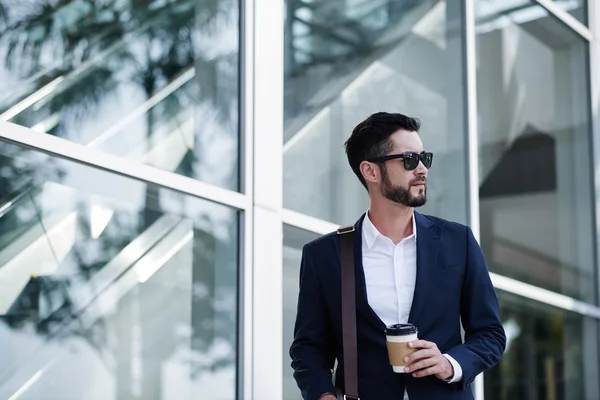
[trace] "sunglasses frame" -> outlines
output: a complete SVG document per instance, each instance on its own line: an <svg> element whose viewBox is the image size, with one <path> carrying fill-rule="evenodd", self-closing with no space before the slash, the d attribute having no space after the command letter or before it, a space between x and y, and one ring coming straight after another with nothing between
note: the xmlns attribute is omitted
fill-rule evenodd
<svg viewBox="0 0 600 400"><path fill-rule="evenodd" d="M373 162L383 162L396 159L404 159L404 166L406 170L415 170L418 166L419 162L423 162L424 166L429 169L433 162L433 152L424 152L420 153L412 152L402 152L404 153L390 155L369 159L366 161ZM407 155L411 155L411 157L416 157L418 160L416 164L413 168L409 168ZM426 164L425 166L424 157L429 155L431 158L431 162L428 167Z"/></svg>

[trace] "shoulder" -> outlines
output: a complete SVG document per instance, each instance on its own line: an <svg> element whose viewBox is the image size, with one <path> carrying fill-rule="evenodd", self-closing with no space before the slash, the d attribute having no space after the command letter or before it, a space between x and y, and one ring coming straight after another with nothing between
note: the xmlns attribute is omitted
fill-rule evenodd
<svg viewBox="0 0 600 400"><path fill-rule="evenodd" d="M332 232L321 236L307 243L303 247L302 256L305 264L310 266L321 279L326 279L332 272L338 268L339 262L339 240L337 232Z"/></svg>
<svg viewBox="0 0 600 400"><path fill-rule="evenodd" d="M432 225L436 227L445 233L456 234L460 234L464 235L470 233L471 230L470 227L464 224L457 222L430 215L421 214L422 217Z"/></svg>
<svg viewBox="0 0 600 400"><path fill-rule="evenodd" d="M305 244L303 249L306 253L308 251L313 254L317 253L321 253L327 251L331 251L335 250L336 242L338 241L337 236L337 232L330 232L315 239Z"/></svg>

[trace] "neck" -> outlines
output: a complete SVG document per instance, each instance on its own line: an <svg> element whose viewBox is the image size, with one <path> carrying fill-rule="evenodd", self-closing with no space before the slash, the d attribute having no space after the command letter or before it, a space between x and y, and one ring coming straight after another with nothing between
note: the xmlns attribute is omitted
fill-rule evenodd
<svg viewBox="0 0 600 400"><path fill-rule="evenodd" d="M375 201L372 198L368 214L370 219L373 224L381 234L387 237L396 244L413 233L413 227L412 220L414 212L414 208L405 206L391 201L387 199L379 199L385 201Z"/></svg>

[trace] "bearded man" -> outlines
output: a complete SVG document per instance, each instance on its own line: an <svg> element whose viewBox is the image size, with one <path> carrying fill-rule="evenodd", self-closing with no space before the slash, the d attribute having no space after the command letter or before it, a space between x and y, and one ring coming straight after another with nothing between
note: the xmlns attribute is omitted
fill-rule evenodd
<svg viewBox="0 0 600 400"><path fill-rule="evenodd" d="M359 394L351 394L362 399L459 400L474 399L470 386L477 375L497 364L505 350L506 336L500 320L498 302L480 247L468 226L419 213L414 209L426 203L428 169L432 167L433 153L425 151L419 133L420 121L402 114L381 112L372 115L356 126L345 145L350 166L369 194L370 206L353 226L356 318L357 385ZM342 319L340 233L332 232L303 246L297 314L293 341L290 350L295 379L305 400L336 400L334 385L344 390L344 359ZM418 328L418 339L408 343L414 351L404 359L406 366L402 374L393 370L387 350L386 327L398 324L411 324ZM339 363L333 379L331 373L336 358Z"/></svg>

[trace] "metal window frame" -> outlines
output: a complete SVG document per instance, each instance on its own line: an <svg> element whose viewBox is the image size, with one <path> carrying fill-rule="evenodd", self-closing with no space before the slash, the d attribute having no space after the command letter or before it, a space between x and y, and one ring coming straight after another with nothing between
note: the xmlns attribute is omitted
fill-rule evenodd
<svg viewBox="0 0 600 400"><path fill-rule="evenodd" d="M593 37L592 30L566 11L561 8L558 4L551 0L535 0L535 2L541 6L550 14L559 20L576 33L587 41L592 41ZM587 3L591 3L596 0L588 0ZM587 16L591 15L588 11ZM590 18L587 19L591 22Z"/></svg>
<svg viewBox="0 0 600 400"><path fill-rule="evenodd" d="M464 0L464 13L463 17L465 26L464 35L465 59L463 60L465 67L466 78L467 128L468 180L468 199L469 213L468 221L475 237L479 242L480 238L479 182L479 175L478 171L479 161L478 124L476 66L477 54L476 56L475 5L476 0Z"/></svg>
<svg viewBox="0 0 600 400"><path fill-rule="evenodd" d="M246 398L259 399L277 399L282 397L283 387L283 295L282 291L283 227L281 217L283 190L283 123L284 19L285 13L283 1L254 0L254 36L253 93L253 148L252 239L253 243L252 272L253 332L252 341L253 351L252 368L253 374L251 395Z"/></svg>
<svg viewBox="0 0 600 400"><path fill-rule="evenodd" d="M254 0L240 0L240 62L240 102L239 106L240 114L240 173L241 191L245 194L246 207L241 220L239 244L241 244L238 284L238 361L238 399L252 398L253 388L253 324L254 320L253 285L253 261L254 251L253 220L254 214L252 209L254 169L253 167L254 157L254 36Z"/></svg>
<svg viewBox="0 0 600 400"><path fill-rule="evenodd" d="M592 128L591 132L593 155L595 201L596 253L596 283L597 293L596 304L600 304L600 272L599 262L600 236L600 214L599 210L600 190L600 174L596 173L600 167L600 41L596 39L590 43L589 50L590 91ZM589 4L588 12L590 28L594 38L600 37L600 1L596 0L588 0Z"/></svg>
<svg viewBox="0 0 600 400"><path fill-rule="evenodd" d="M589 50L590 92L591 120L592 125L591 130L593 161L593 168L595 203L595 236L596 250L595 254L596 270L596 304L600 305L600 262L599 258L600 254L600 216L599 202L600 198L600 174L597 173L600 167L600 40L596 39L600 36L600 0L588 0L588 23L594 40L590 41ZM597 334L600 338L600 324L597 324ZM598 362L600 365L600 354L598 354Z"/></svg>
<svg viewBox="0 0 600 400"><path fill-rule="evenodd" d="M495 273L489 273L495 287L505 292L521 296L535 301L589 317L600 320L600 307L558 293L505 276ZM286 209L282 210L282 222L287 225L301 229L310 232L322 235L335 231L339 227L335 224L321 220Z"/></svg>
<svg viewBox="0 0 600 400"><path fill-rule="evenodd" d="M475 14L476 0L463 0L463 17L464 25L463 44L465 51L463 60L466 77L466 122L467 131L466 144L468 157L467 161L468 175L467 179L468 201L468 221L474 236L479 243L480 239L480 228L479 169L478 115L477 108L477 78L476 69L477 65L476 46L476 18ZM484 374L482 373L475 378L472 389L475 400L484 400Z"/></svg>
<svg viewBox="0 0 600 400"><path fill-rule="evenodd" d="M100 169L110 172L193 196L229 206L237 210L244 211L247 207L246 196L240 193L218 187L174 173L143 164L124 158L116 156L61 138L47 134L34 131L29 128L0 120L0 140L48 154L53 156Z"/></svg>

